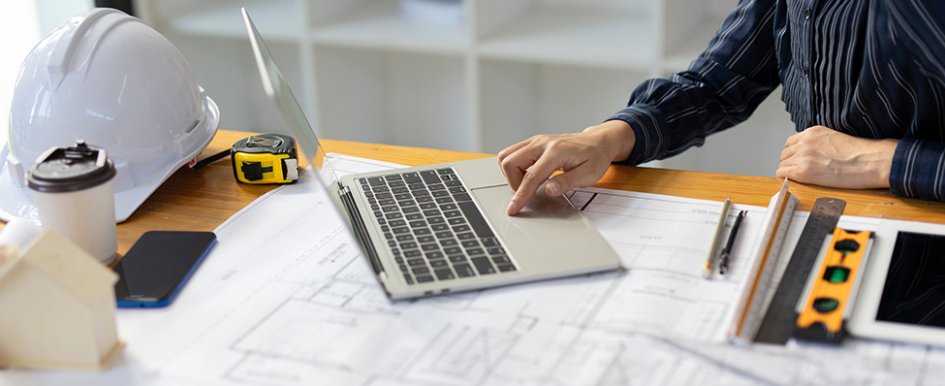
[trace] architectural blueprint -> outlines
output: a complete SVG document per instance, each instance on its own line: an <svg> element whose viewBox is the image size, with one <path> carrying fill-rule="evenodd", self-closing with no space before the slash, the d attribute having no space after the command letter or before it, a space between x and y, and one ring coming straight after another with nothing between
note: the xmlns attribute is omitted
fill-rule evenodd
<svg viewBox="0 0 945 386"><path fill-rule="evenodd" d="M217 229L218 244L175 303L167 309L120 311L120 333L127 346L116 364L103 373L0 371L0 385L46 384L66 381L70 384L329 385L698 385L813 384L912 385L945 384L945 351L926 347L850 340L841 348L792 344L786 347L732 344L724 340L737 292L742 288L748 252L765 208L735 205L750 212L734 251L732 273L706 280L700 274L721 205L716 202L593 188L572 192L572 201L588 215L620 254L624 270L411 301L389 301L322 189L309 175L299 183L278 189L254 202ZM875 227L874 219L844 218L845 226L866 228ZM800 213L789 237L797 240L805 215ZM341 171L359 171L356 159L341 159L352 164L335 168Z"/></svg>

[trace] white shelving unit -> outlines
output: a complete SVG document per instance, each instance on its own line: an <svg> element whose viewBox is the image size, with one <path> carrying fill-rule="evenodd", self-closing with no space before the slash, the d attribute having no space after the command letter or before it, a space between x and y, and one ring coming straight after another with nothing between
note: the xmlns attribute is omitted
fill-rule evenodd
<svg viewBox="0 0 945 386"><path fill-rule="evenodd" d="M628 95L641 80L681 70L703 49L735 0L462 0L449 18L428 17L404 11L410 0L267 0L245 1L139 0L136 5L139 15L169 37L189 59L203 85L222 108L224 129L282 131L281 122L263 99L238 8L246 6L314 125L323 137L474 151L494 152L534 134L573 132L598 122L624 106ZM772 125L783 127L784 116L776 116Z"/></svg>
<svg viewBox="0 0 945 386"><path fill-rule="evenodd" d="M354 48L400 52L418 52L439 55L463 55L468 48L469 34L466 25L417 21L402 15L400 1L380 1L364 2L362 6L333 18L316 23L311 32L312 41L318 45L330 45Z"/></svg>

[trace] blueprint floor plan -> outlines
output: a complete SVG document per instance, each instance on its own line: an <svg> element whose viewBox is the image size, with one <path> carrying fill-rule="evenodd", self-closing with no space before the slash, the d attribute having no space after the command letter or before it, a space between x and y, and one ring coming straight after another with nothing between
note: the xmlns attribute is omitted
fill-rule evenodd
<svg viewBox="0 0 945 386"><path fill-rule="evenodd" d="M742 288L748 248L765 208L736 206L749 211L743 237L736 246L732 274L707 280L699 276L720 207L716 202L602 189L582 189L570 197L599 227L623 259L625 270L417 300L392 302L383 293L367 263L340 222L319 185L304 181L275 191L250 205L216 230L220 242L174 305L163 310L122 310L119 316L120 334L128 344L117 363L103 373L0 371L0 384L25 385L66 381L70 384L331 385L757 385L823 384L902 385L945 384L945 351L926 347L850 340L841 348L792 344L785 347L731 344L725 340L737 292ZM852 219L851 225L869 227L872 220Z"/></svg>

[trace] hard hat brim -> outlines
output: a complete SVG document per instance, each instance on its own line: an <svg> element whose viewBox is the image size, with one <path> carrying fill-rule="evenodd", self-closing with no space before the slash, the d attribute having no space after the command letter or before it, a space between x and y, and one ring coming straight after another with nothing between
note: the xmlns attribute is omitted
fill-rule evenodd
<svg viewBox="0 0 945 386"><path fill-rule="evenodd" d="M210 97L204 95L203 105L206 118L195 127L192 135L204 136L196 147L177 162L159 170L144 178L136 177L140 184L136 184L133 188L115 193L115 210L116 222L120 223L128 219L141 204L165 181L181 167L187 164L201 153L211 141L220 124L220 114L218 106ZM6 160L9 155L10 147L8 142L0 151L0 219L7 222L20 218L30 220L38 224L41 223L38 211L32 200L30 190L25 183L17 183L13 180L18 175L8 168Z"/></svg>

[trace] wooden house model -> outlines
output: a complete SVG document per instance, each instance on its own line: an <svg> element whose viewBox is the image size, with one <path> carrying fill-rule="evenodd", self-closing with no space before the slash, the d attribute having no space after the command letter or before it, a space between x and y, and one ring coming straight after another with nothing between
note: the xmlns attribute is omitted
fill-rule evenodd
<svg viewBox="0 0 945 386"><path fill-rule="evenodd" d="M23 249L5 248L6 253L0 253L0 367L59 368L99 369L105 367L121 346L117 335L114 287L118 275L68 239L46 230Z"/></svg>

